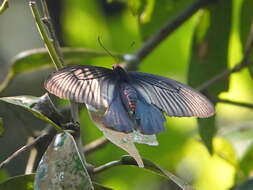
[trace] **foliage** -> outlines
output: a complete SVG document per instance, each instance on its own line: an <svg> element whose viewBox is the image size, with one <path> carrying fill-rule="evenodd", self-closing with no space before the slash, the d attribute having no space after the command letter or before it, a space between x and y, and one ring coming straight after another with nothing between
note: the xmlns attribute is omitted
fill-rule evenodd
<svg viewBox="0 0 253 190"><path fill-rule="evenodd" d="M221 190L232 188L236 190L246 190L252 188L252 181L250 177L253 169L252 160L252 134L249 128L252 124L252 110L246 110L241 107L236 108L232 105L225 105L219 100L223 98L252 103L252 80L247 72L240 72L226 76L204 89L201 88L204 83L223 72L230 69L241 60L245 60L244 53L250 46L248 42L253 35L251 34L253 0L217 0L196 14L159 45L147 58L140 63L140 71L153 73L174 78L180 81L186 81L195 88L200 88L206 96L213 100L216 106L217 113L213 118L197 120L189 118L168 118L168 131L158 136L160 146L154 147L142 145L137 146L142 156L147 157L157 164L143 160L145 167L173 179L170 173L162 169L158 164L171 171L184 180L176 183L187 189L188 185L182 185L186 180L197 190L203 189L210 190L214 189ZM97 50L102 49L98 44L96 37L100 36L106 49L111 49L116 52L134 52L168 21L172 21L196 1L153 0L143 1L139 0L123 1L90 1L72 0L71 2L66 0L61 13L62 17L63 38L68 48L62 48L64 59L67 64L82 64L111 66L113 60L108 58L107 54ZM125 166L109 170L92 176L93 180L117 190L136 189L145 186L147 190L156 189L161 189L163 181L140 170ZM1 69L1 76L5 76L0 83L0 91L4 90L8 92L9 88L17 77L27 74L31 71L40 72L51 65L51 60L45 48L24 51L13 58L8 73ZM20 106L31 112L37 117L51 124L57 129L62 131L61 125L33 106L41 99L35 96L1 97L1 101ZM122 155L122 151L110 144L104 148L99 150L87 156L87 161L96 166L116 160ZM81 110L81 134L84 142L92 141L101 135L90 119L86 110ZM12 178L0 184L0 189L15 189L18 185L20 189L33 189L34 175L26 175ZM120 161L122 165L137 165L131 157L123 157ZM3 120L6 124L5 116L1 114L0 123L0 135L3 134ZM246 128L242 131L240 126L244 124L246 120L250 121ZM94 185L95 189L107 189L99 185ZM252 75L252 65L248 65L249 70ZM133 40L136 45L128 48ZM252 62L252 53L250 53L248 59ZM7 12L12 12L11 7ZM60 105L65 104L60 100ZM131 177L130 181L125 179ZM32 95L38 93L34 91ZM5 135L4 138L10 138ZM211 157L208 152L212 153ZM90 48L85 49L79 47Z"/></svg>

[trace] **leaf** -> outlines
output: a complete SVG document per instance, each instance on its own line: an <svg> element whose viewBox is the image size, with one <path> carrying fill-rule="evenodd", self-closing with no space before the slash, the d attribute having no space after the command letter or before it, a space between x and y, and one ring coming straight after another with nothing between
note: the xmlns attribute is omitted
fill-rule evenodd
<svg viewBox="0 0 253 190"><path fill-rule="evenodd" d="M93 182L94 189L97 190L113 190L113 189L103 186L100 184Z"/></svg>
<svg viewBox="0 0 253 190"><path fill-rule="evenodd" d="M253 6L253 1L251 0L244 0L241 8L240 23L240 28L239 26L240 32L240 39L242 44L243 50L244 51L245 51L247 40L250 33L251 27L253 27L253 10L252 12ZM252 77L253 77L253 67L251 63L249 66L249 70ZM253 53L251 53L249 62L253 60Z"/></svg>
<svg viewBox="0 0 253 190"><path fill-rule="evenodd" d="M144 167L141 157L139 154L139 153L135 146L133 139L133 134L131 133L127 134L122 132L115 131L110 129L105 126L104 127L103 118L104 114L103 111L92 109L88 106L88 110L90 115L92 119L96 124L96 125L103 133L105 137L113 143L127 152L135 159L138 164L139 167Z"/></svg>
<svg viewBox="0 0 253 190"><path fill-rule="evenodd" d="M27 110L33 114L33 115L41 120L45 121L55 127L55 129L59 131L63 131L60 126L50 119L44 114L48 111L49 112L55 111L53 110L46 110L44 111L37 106L43 104L43 102L41 103L40 104L41 100L46 99L46 100L49 98L47 92L46 94L40 97L28 96L22 96L4 97L0 98L0 101L2 101L19 106ZM46 101L44 107L46 109L50 109L50 104Z"/></svg>
<svg viewBox="0 0 253 190"><path fill-rule="evenodd" d="M253 184L253 179L250 179L241 184L236 186L237 187L234 187L230 190L252 190Z"/></svg>
<svg viewBox="0 0 253 190"><path fill-rule="evenodd" d="M27 175L23 175L12 177L6 180L1 183L0 184L0 190L16 190L14 189L23 190L33 190L34 186L34 182L35 174L31 174ZM95 182L93 182L93 183L95 190L113 190L113 189L103 186L102 185Z"/></svg>
<svg viewBox="0 0 253 190"><path fill-rule="evenodd" d="M0 184L0 190L16 190L14 189L23 190L33 190L33 185L34 175L32 174L28 175L22 175L13 177L6 180L1 183Z"/></svg>
<svg viewBox="0 0 253 190"><path fill-rule="evenodd" d="M191 86L196 87L200 86L201 84L227 69L228 57L229 41L231 25L232 13L231 15L232 7L232 1L228 0L224 0L222 1L218 1L214 4L208 9L204 10L200 16L199 21L196 27L193 38L192 49L192 54L190 59L190 63L188 73L188 82ZM200 119L198 120L200 136L201 136L210 153L212 153L212 139L216 132L215 119L214 117L206 120ZM224 79L215 85L209 87L207 91L211 97L216 97L220 93L228 90L228 79Z"/></svg>
<svg viewBox="0 0 253 190"><path fill-rule="evenodd" d="M0 136L3 136L5 130L4 129L4 125L3 120L0 116Z"/></svg>
<svg viewBox="0 0 253 190"><path fill-rule="evenodd" d="M191 186L178 177L166 170L162 168L156 164L146 159L142 159L146 170L147 168L155 173L160 175L166 178L171 180L178 185L181 189L186 190L194 190ZM136 161L133 158L129 156L122 156L121 160L121 164L126 165L137 165Z"/></svg>
<svg viewBox="0 0 253 190"><path fill-rule="evenodd" d="M213 152L213 138L216 134L217 130L215 122L215 116L211 116L213 117L202 119L198 119L198 126L199 134L204 144L207 148L210 154L214 153Z"/></svg>
<svg viewBox="0 0 253 190"><path fill-rule="evenodd" d="M164 24L170 20L172 20L175 16L179 14L181 10L192 3L194 1L190 0L189 1L181 0L174 1L162 0L157 1L153 0L148 0L148 1L142 4L142 6L139 5L140 9L139 14L140 32L142 39L146 39L147 38L151 35L156 32L158 28L161 28Z"/></svg>
<svg viewBox="0 0 253 190"><path fill-rule="evenodd" d="M10 69L9 69L8 73L1 73L1 75L5 76L3 80L1 81L0 82L0 92L5 88L6 88L9 82L16 76L21 73L37 69L39 69L47 67L52 67L51 60L46 48L41 48L37 49L34 49L25 51L20 53L13 58ZM96 57L107 56L108 54L104 52L100 52L92 50L81 48L62 48L62 51L64 58L66 64L80 64L84 62L84 60Z"/></svg>
<svg viewBox="0 0 253 190"><path fill-rule="evenodd" d="M253 142L247 149L247 150L243 156L240 162L240 167L241 173L242 171L245 177L249 177L253 170L252 160L253 158Z"/></svg>
<svg viewBox="0 0 253 190"><path fill-rule="evenodd" d="M42 158L37 169L35 180L35 190L54 189L74 189L93 190L94 188L91 181L90 177L85 166L85 161L80 153L76 143L74 139L71 134L66 131L57 135L49 146Z"/></svg>

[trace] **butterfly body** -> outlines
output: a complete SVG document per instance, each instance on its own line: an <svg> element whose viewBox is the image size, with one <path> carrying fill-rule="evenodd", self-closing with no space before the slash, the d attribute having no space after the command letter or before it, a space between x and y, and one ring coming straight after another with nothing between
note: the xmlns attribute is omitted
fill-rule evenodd
<svg viewBox="0 0 253 190"><path fill-rule="evenodd" d="M203 95L188 86L171 79L155 75L138 72L127 72L117 64L111 69L101 67L89 66L74 66L68 67L53 73L49 77L45 82L45 88L50 92L61 98L66 98L81 103L87 104L89 108L93 108L99 112L103 111L99 118L102 124L108 128L125 133L130 133L137 130L143 134L148 134L148 135L160 133L164 130L164 126L165 118L163 112L170 116L185 117L208 117L214 114L214 107Z"/></svg>

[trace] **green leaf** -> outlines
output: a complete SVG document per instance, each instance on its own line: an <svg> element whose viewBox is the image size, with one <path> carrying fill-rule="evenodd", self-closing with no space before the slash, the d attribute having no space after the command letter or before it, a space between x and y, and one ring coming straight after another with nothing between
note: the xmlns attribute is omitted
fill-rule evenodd
<svg viewBox="0 0 253 190"><path fill-rule="evenodd" d="M4 125L3 120L0 116L0 136L3 136L5 130L4 129Z"/></svg>
<svg viewBox="0 0 253 190"><path fill-rule="evenodd" d="M27 110L33 114L36 117L44 121L45 121L55 127L55 129L59 131L63 131L60 126L53 121L47 117L46 112L55 111L50 108L50 104L47 103L47 101L46 101L46 105L43 105L43 100L41 104L41 99L42 100L45 99L47 100L49 98L47 94L46 92L46 94L40 97L28 96L22 96L4 97L0 98L0 101L6 102L11 104L19 106ZM51 109L47 110L44 110L40 109L41 105L46 106L42 109ZM39 104L40 106L38 106Z"/></svg>
<svg viewBox="0 0 253 190"><path fill-rule="evenodd" d="M154 33L162 26L171 19L171 20L182 11L182 10L193 2L192 0L185 1L185 0L170 1L166 0L161 0L157 1L153 0L148 0L147 2L143 3L140 9L139 14L140 32L142 39L146 39L147 38Z"/></svg>
<svg viewBox="0 0 253 190"><path fill-rule="evenodd" d="M251 27L253 23L253 13L252 8L253 10L253 1L251 0L244 0L241 8L240 23L240 37L243 49L243 51L245 51L247 40L250 33ZM252 77L253 77L253 67L251 63L249 66L249 70ZM253 59L253 53L251 53L250 61L252 61Z"/></svg>
<svg viewBox="0 0 253 190"><path fill-rule="evenodd" d="M13 177L6 180L0 183L0 189L3 190L16 190L14 189L23 190L33 190L34 188L34 182L35 174L31 174L27 175L22 175ZM93 182L93 183L95 190L113 190L113 189L103 186L102 185L95 182Z"/></svg>
<svg viewBox="0 0 253 190"><path fill-rule="evenodd" d="M204 144L207 148L210 154L214 153L213 152L213 138L216 134L217 130L215 122L215 116L211 116L213 117L202 119L198 119L198 126L199 134Z"/></svg>
<svg viewBox="0 0 253 190"><path fill-rule="evenodd" d="M193 190L195 189L181 179L168 171L162 168L156 164L146 159L142 159L146 170L147 168L155 173L160 175L166 178L171 180L175 183L183 190ZM136 161L130 156L122 156L121 160L121 164L126 165L137 165Z"/></svg>
<svg viewBox="0 0 253 190"><path fill-rule="evenodd" d="M234 187L230 190L252 190L253 184L253 179L250 179L241 184L236 186L237 187Z"/></svg>
<svg viewBox="0 0 253 190"><path fill-rule="evenodd" d="M25 51L20 53L13 58L10 69L7 73L2 73L0 74L6 76L3 81L0 81L0 92L3 90L14 77L21 73L37 69L39 69L47 67L52 67L53 65L50 57L46 49L44 48L40 48L38 49L34 49ZM100 52L92 50L81 48L62 48L62 51L64 58L66 64L82 64L85 60L96 57L106 56L109 55L105 52Z"/></svg>
<svg viewBox="0 0 253 190"><path fill-rule="evenodd" d="M33 186L34 174L29 174L31 175L22 175L13 177L6 180L1 183L0 184L0 189L3 190L16 190L14 189L23 190L33 190Z"/></svg>
<svg viewBox="0 0 253 190"><path fill-rule="evenodd" d="M243 173L245 177L249 177L253 170L252 160L253 158L253 142L247 149L246 153L243 156L240 162L240 169Z"/></svg>
<svg viewBox="0 0 253 190"><path fill-rule="evenodd" d="M71 134L65 131L65 132L57 135L49 146L42 158L40 162L36 173L35 180L35 190L54 189L74 189L93 190L94 188L91 181L90 177L85 166L85 161L82 156L82 152L81 154L74 139Z"/></svg>
<svg viewBox="0 0 253 190"><path fill-rule="evenodd" d="M103 186L100 184L93 182L94 189L97 190L112 190L114 189L110 188Z"/></svg>
<svg viewBox="0 0 253 190"><path fill-rule="evenodd" d="M232 7L232 1L228 0L221 0L223 1L218 1L200 14L200 17L194 33L192 47L192 54L190 59L190 63L188 73L188 83L195 88L199 86L208 80L227 69L228 58L229 40L230 35L232 14L231 15ZM215 119L214 117L209 119L198 119L199 129L200 135L204 143L207 147L210 153L212 153L212 139L216 132ZM220 93L228 90L228 79L225 79L214 85L210 86L207 90L208 94L212 97L216 97Z"/></svg>

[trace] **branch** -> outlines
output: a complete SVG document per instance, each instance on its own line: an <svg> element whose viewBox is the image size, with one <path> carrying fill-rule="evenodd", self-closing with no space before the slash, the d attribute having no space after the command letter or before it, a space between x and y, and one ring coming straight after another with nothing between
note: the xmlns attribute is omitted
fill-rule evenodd
<svg viewBox="0 0 253 190"><path fill-rule="evenodd" d="M242 102L225 99L222 99L218 98L217 101L219 103L231 104L232 105L239 106L251 109L253 109L253 104Z"/></svg>
<svg viewBox="0 0 253 190"><path fill-rule="evenodd" d="M117 161L112 161L98 167L93 169L93 174L96 174L104 171L105 170L116 166L123 165L122 161L120 160L115 160Z"/></svg>
<svg viewBox="0 0 253 190"><path fill-rule="evenodd" d="M146 41L143 45L133 56L134 58L135 56L138 61L137 61L127 66L127 69L132 70L137 70L141 60L143 59L157 47L162 41L166 39L166 37L174 31L186 21L195 13L200 9L206 6L212 2L212 0L199 0L192 4L179 15L171 21L171 19L169 19L167 23L158 31Z"/></svg>
<svg viewBox="0 0 253 190"><path fill-rule="evenodd" d="M35 1L33 0L31 0L29 3L29 5L30 7L34 18L38 29L42 39L43 39L44 42L50 56L57 70L58 69L63 67L61 60L60 60L54 45L53 42L54 40L49 38L49 37L41 19L37 5Z"/></svg>
<svg viewBox="0 0 253 190"><path fill-rule="evenodd" d="M252 63L249 59L252 52L253 46L253 20L252 20L250 32L247 40L245 49L244 56L241 61L237 64L231 69L230 70L226 70L223 72L215 76L211 79L205 82L197 88L200 91L202 91L208 88L217 82L228 77L233 73L241 71L242 69L246 67Z"/></svg>
<svg viewBox="0 0 253 190"><path fill-rule="evenodd" d="M36 138L31 142L22 147L9 156L9 157L0 164L0 169L4 167L6 165L11 161L22 153L28 150L39 143L43 141L47 138L53 134L54 130L49 130L45 132Z"/></svg>
<svg viewBox="0 0 253 190"><path fill-rule="evenodd" d="M100 137L102 138L97 139L94 141L93 141L90 143L84 146L83 151L86 154L93 152L103 147L109 142L110 142L109 140L104 137Z"/></svg>
<svg viewBox="0 0 253 190"><path fill-rule="evenodd" d="M8 0L4 0L0 7L0 16L9 6Z"/></svg>

